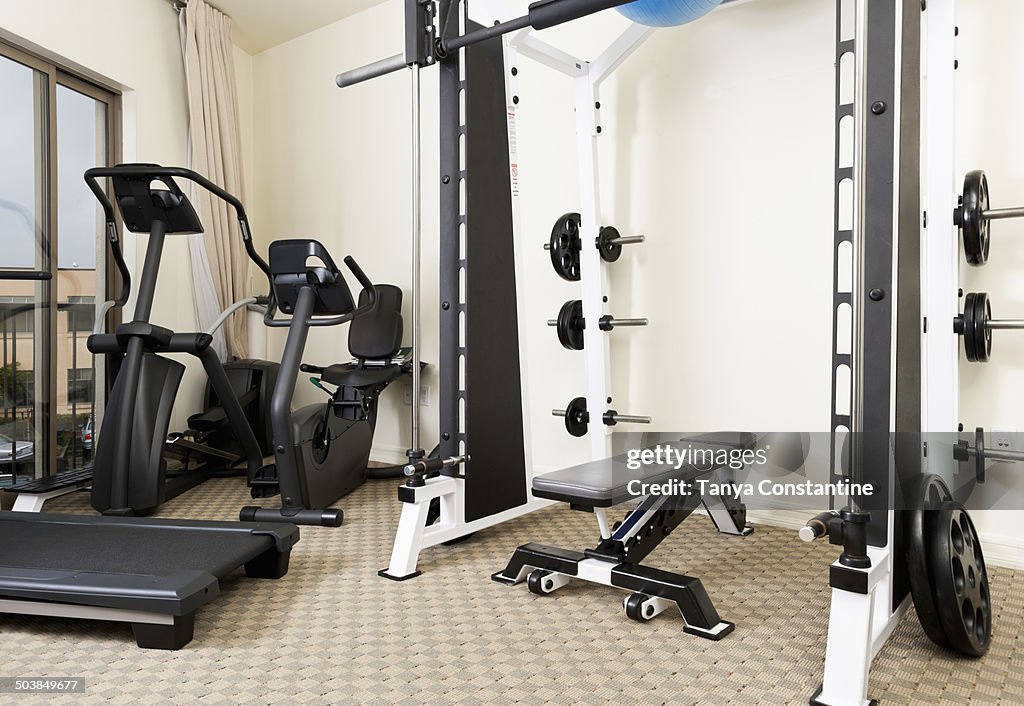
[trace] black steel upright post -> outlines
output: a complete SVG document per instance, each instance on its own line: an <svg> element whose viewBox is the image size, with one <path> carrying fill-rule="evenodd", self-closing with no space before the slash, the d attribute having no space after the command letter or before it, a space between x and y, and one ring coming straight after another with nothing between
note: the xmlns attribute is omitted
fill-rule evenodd
<svg viewBox="0 0 1024 706"><path fill-rule="evenodd" d="M850 523L856 544L863 545L860 530L866 531L866 546L889 547L894 554L900 552L898 529L891 537L887 514L898 507L901 481L921 473L921 367L920 241L921 229L920 182L920 4L918 0L874 0L867 5L858 105L840 102L843 57L855 51L855 41L841 37L843 1L837 2L836 173L834 331L832 429L850 429L850 465L844 475L833 443L831 471L833 481L845 480L871 486L873 493L850 497ZM841 183L860 177L862 193L854 222L862 242L856 243L854 230L840 228ZM843 120L856 117L855 110L862 110L862 126L855 139L859 170L841 164L838 132ZM838 310L846 303L855 311L851 354L839 351ZM838 290L844 243L851 244L855 263L852 293ZM851 410L837 410L839 370L846 365L852 371ZM897 561L893 599L896 606L905 594L902 562ZM846 565L858 566L851 554Z"/></svg>
<svg viewBox="0 0 1024 706"><path fill-rule="evenodd" d="M460 443L465 441L459 423L459 405L464 402L464 391L459 379L460 360L465 351L460 347L459 320L465 310L460 295L459 280L462 264L460 233L465 221L460 208L460 189L465 176L461 171L459 142L465 130L460 119L461 63L460 52L455 51L439 63L440 191L440 293L439 331L440 355L439 367L440 381L439 405L440 457L445 458L458 455ZM441 40L459 35L460 18L463 11L461 0L441 0L439 7Z"/></svg>

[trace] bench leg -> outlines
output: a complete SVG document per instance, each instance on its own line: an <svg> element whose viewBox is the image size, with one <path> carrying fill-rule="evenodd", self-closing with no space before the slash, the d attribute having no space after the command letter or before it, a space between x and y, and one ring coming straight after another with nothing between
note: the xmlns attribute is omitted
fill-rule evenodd
<svg viewBox="0 0 1024 706"><path fill-rule="evenodd" d="M730 496L712 496L706 495L702 497L703 505L720 533L742 536L752 533L753 529L746 525L746 508L745 504Z"/></svg>
<svg viewBox="0 0 1024 706"><path fill-rule="evenodd" d="M701 581L697 578L660 570L640 565L620 564L612 569L610 585L648 596L657 597L675 604L686 624L684 632L716 641L734 631L735 625L721 619Z"/></svg>
<svg viewBox="0 0 1024 706"><path fill-rule="evenodd" d="M535 570L550 572L558 576L552 583L549 591L546 586L538 590L530 589L535 593L549 593L564 585L571 578L623 589L633 592L625 601L626 614L630 617L644 622L673 606L677 607L685 623L684 632L716 641L734 631L734 624L721 619L701 581L697 578L630 563L614 563L588 556L581 552L530 542L518 548L504 569L491 577L495 581L512 585L522 582Z"/></svg>

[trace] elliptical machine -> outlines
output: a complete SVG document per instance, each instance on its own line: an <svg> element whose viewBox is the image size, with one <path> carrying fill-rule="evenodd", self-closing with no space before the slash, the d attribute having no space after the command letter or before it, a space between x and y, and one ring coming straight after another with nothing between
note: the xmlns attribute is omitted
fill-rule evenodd
<svg viewBox="0 0 1024 706"><path fill-rule="evenodd" d="M89 169L84 179L104 210L108 243L123 280L123 290L114 306L123 306L127 300L129 277L120 248L113 206L97 179L109 178L127 230L150 235L132 320L118 326L114 334L92 334L87 341L90 352L106 355L114 380L96 449L92 479L91 506L107 515L146 515L165 501L205 480L206 474L191 473L169 476L164 455L170 416L185 366L161 354L187 353L200 359L251 475L259 469L262 459L260 448L221 362L212 348L213 336L208 333L177 333L149 322L164 243L167 235L200 233L204 230L196 212L173 178L189 179L235 207L247 247L251 250L248 224L241 201L193 171L150 164L129 164Z"/></svg>
<svg viewBox="0 0 1024 706"><path fill-rule="evenodd" d="M252 260L268 275L272 296L264 320L267 326L290 328L270 408L275 460L249 479L253 499L281 494L281 508L245 507L240 514L241 521L276 521L336 527L343 523L343 511L329 506L365 482L379 394L405 370L390 360L399 350L402 338L401 289L392 285L371 285L350 257L344 261L363 286L356 306L344 278L324 246L315 240L287 240L272 242L268 254L269 266L256 257ZM322 367L300 363L310 327L337 325L350 322L349 349L357 362ZM290 408L299 371L320 374L313 382L322 389L323 382L338 386L327 403L310 405L292 413ZM277 307L291 319L276 319ZM318 260L322 266L308 264L311 259Z"/></svg>

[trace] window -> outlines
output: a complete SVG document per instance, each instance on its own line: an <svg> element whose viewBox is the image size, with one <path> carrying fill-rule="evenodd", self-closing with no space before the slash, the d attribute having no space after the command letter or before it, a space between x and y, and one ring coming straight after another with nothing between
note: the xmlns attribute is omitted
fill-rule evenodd
<svg viewBox="0 0 1024 706"><path fill-rule="evenodd" d="M77 368L67 370L67 400L82 404L87 404L93 401L93 368Z"/></svg>
<svg viewBox="0 0 1024 706"><path fill-rule="evenodd" d="M33 318L32 314L35 307L33 299L29 297L0 296L0 332L6 335L31 335L33 331Z"/></svg>
<svg viewBox="0 0 1024 706"><path fill-rule="evenodd" d="M67 297L67 303L61 305L67 313L67 332L72 333L81 333L88 334L93 331L95 320L95 296L76 296L72 295Z"/></svg>
<svg viewBox="0 0 1024 706"><path fill-rule="evenodd" d="M33 371L29 370L23 370L18 366L9 364L0 369L0 403L2 407L5 425L11 423L11 414L16 420L18 409L30 407L34 404L34 395L35 383Z"/></svg>
<svg viewBox="0 0 1024 706"><path fill-rule="evenodd" d="M92 415L98 415L97 402L102 402L105 366L96 366L86 344L92 329L97 302L110 298L103 214L81 176L87 168L116 163L120 136L119 95L76 76L51 62L0 41L0 196L0 432L17 441L34 443L34 475L48 475L82 458L73 447L80 444L77 428ZM63 449L60 462L53 449ZM0 474L13 470L0 465Z"/></svg>

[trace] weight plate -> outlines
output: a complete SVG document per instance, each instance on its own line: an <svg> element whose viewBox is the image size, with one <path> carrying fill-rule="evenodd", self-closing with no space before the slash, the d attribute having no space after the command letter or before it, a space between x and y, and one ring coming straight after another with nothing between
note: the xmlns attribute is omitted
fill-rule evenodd
<svg viewBox="0 0 1024 706"><path fill-rule="evenodd" d="M582 300L569 300L562 305L558 315L556 329L559 341L563 347L569 350L580 351L584 349L584 333Z"/></svg>
<svg viewBox="0 0 1024 706"><path fill-rule="evenodd" d="M990 643L992 614L988 579L981 546L975 527L963 505L954 501L945 501L926 519L925 524L928 547L929 571L933 581L933 596L942 628L951 648L966 655L980 657L986 653Z"/></svg>
<svg viewBox="0 0 1024 706"><path fill-rule="evenodd" d="M987 324L992 319L991 304L986 292L971 292L964 297L964 310L962 318L962 333L965 356L969 362L986 362L990 359L992 347L992 333Z"/></svg>
<svg viewBox="0 0 1024 706"><path fill-rule="evenodd" d="M589 421L589 414L587 410L586 398L582 397L577 397L570 402L565 411L564 419L567 432L574 437L583 437L587 432Z"/></svg>
<svg viewBox="0 0 1024 706"><path fill-rule="evenodd" d="M580 217L579 213L567 213L558 219L553 226L549 242L549 252L553 268L560 277L568 281L580 281L580 258L581 242L579 233Z"/></svg>
<svg viewBox="0 0 1024 706"><path fill-rule="evenodd" d="M975 336L975 348L978 362L988 362L991 356L992 346L992 332L987 325L992 319L991 303L987 293L978 293L975 302L975 313L974 324L976 329Z"/></svg>
<svg viewBox="0 0 1024 706"><path fill-rule="evenodd" d="M975 478L978 483L984 483L986 479L986 462L984 442L984 427L977 427L975 433Z"/></svg>
<svg viewBox="0 0 1024 706"><path fill-rule="evenodd" d="M622 249L622 244L613 241L618 239L620 235L616 228L609 226L605 226L600 229L599 235L597 241L597 246L601 256L604 261L609 263L617 261L621 255Z"/></svg>
<svg viewBox="0 0 1024 706"><path fill-rule="evenodd" d="M990 222L981 215L989 209L989 190L985 173L979 169L967 173L965 178L960 213L960 230L966 259L969 264L978 266L986 264L989 255L990 241Z"/></svg>
<svg viewBox="0 0 1024 706"><path fill-rule="evenodd" d="M952 499L952 494L940 476L928 474L921 477L913 491L908 494L909 502L905 514L905 556L913 599L918 618L927 636L936 644L948 648L952 647L941 624L933 593L933 582L929 572L927 554L927 517L933 515L941 504Z"/></svg>
<svg viewBox="0 0 1024 706"><path fill-rule="evenodd" d="M972 292L964 296L964 310L962 318L962 333L965 355L968 361L975 362L977 359L977 341L975 335L976 328L975 319L975 304L976 294Z"/></svg>

